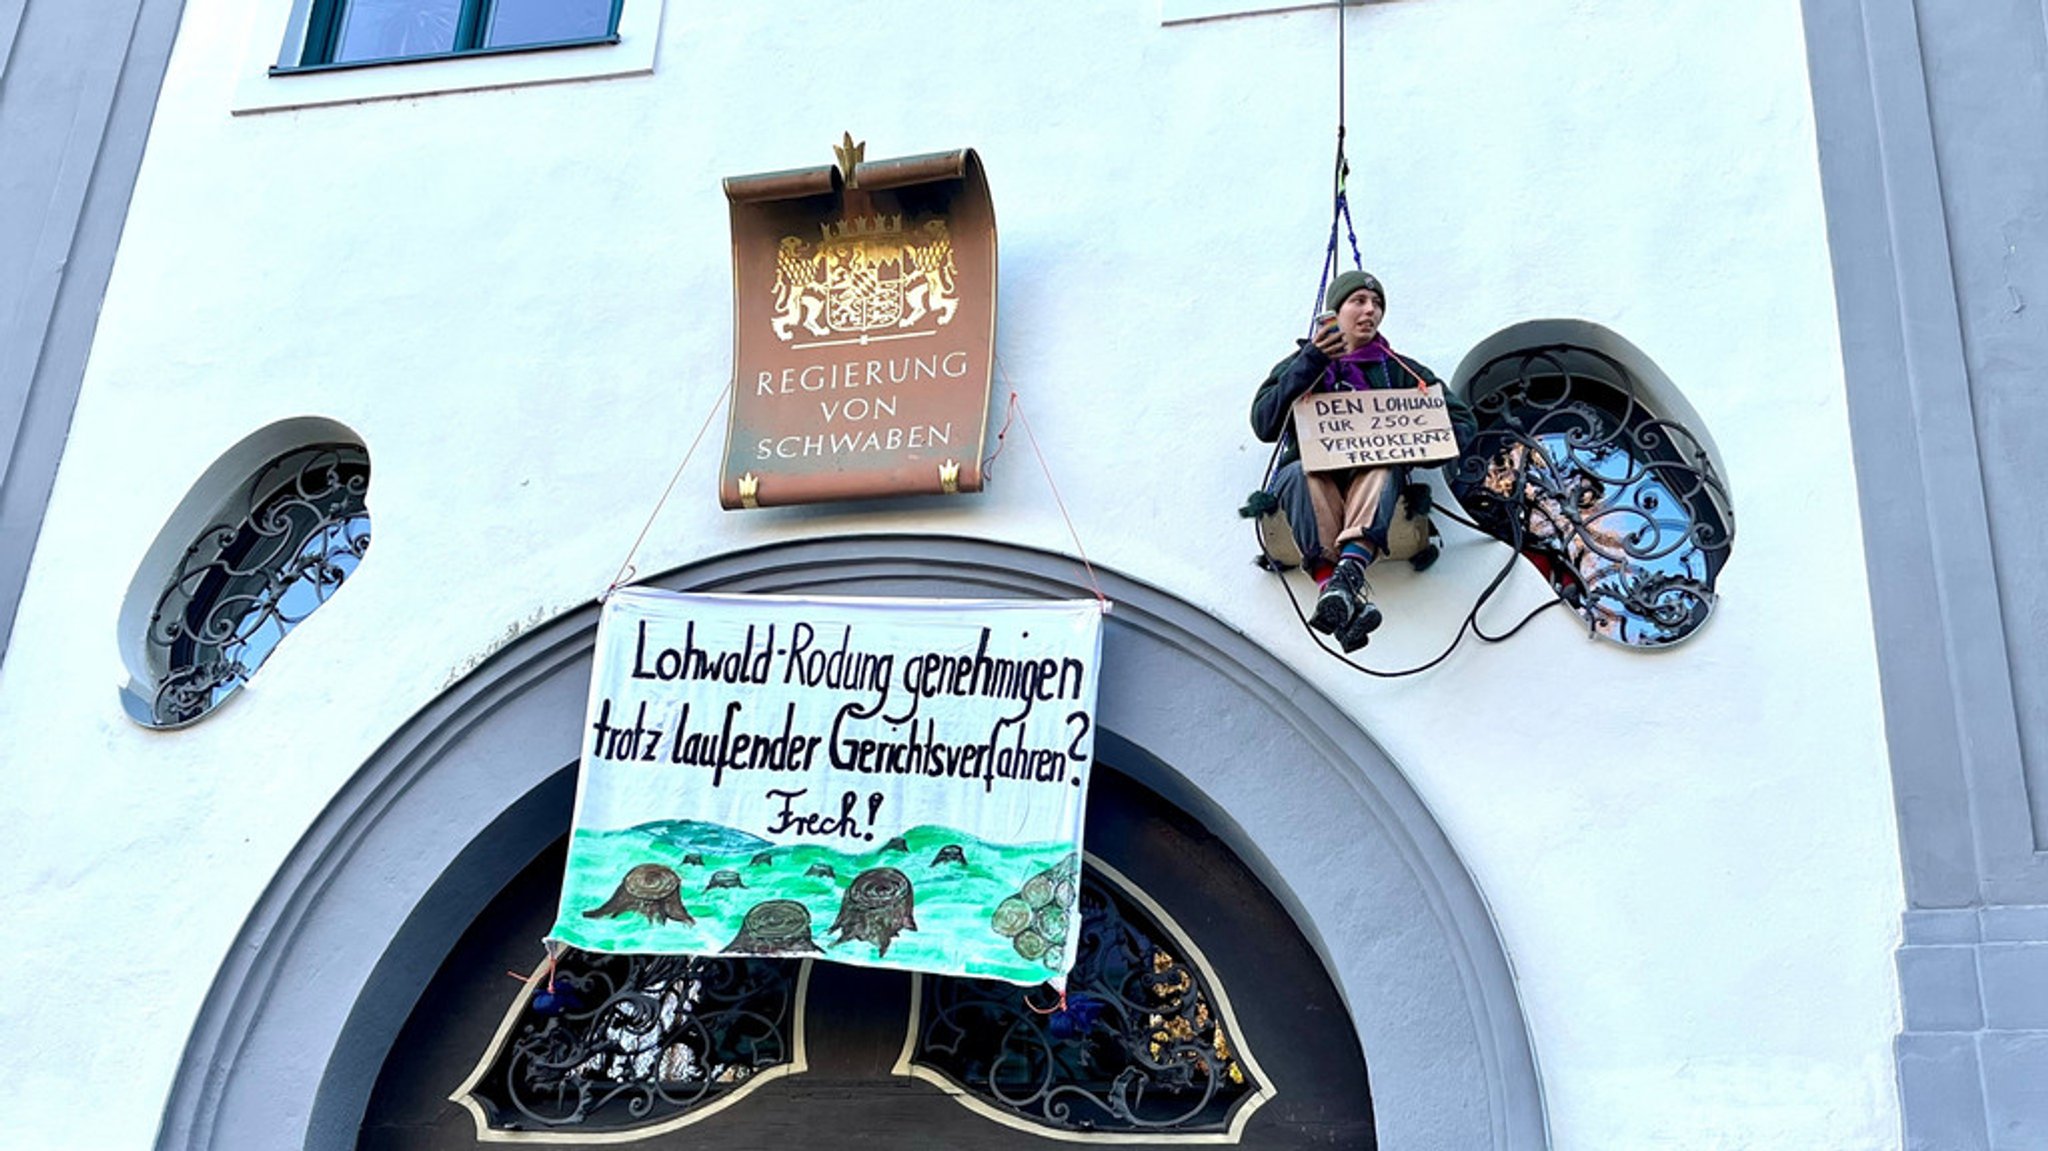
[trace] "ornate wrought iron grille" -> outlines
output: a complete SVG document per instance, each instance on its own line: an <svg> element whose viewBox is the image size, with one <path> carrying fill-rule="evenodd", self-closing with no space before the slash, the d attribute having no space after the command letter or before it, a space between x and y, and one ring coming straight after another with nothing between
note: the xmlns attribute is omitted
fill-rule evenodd
<svg viewBox="0 0 2048 1151"><path fill-rule="evenodd" d="M1556 345L1519 351L1490 362L1473 377L1479 432L1458 460L1451 486L1484 529L1522 551L1596 635L1628 646L1653 647L1676 643L1701 627L1715 603L1714 581L1730 554L1735 526L1728 493L1702 441L1690 429L1651 410L1631 374L1611 357L1580 347Z"/></svg>
<svg viewBox="0 0 2048 1151"><path fill-rule="evenodd" d="M248 680L285 634L326 601L357 566L370 543L370 520L365 505L370 466L364 450L351 444L322 444L295 450L268 463L238 491L236 499L189 546L155 605L146 639L158 680L150 701L150 723L172 728L200 719Z"/></svg>
<svg viewBox="0 0 2048 1151"><path fill-rule="evenodd" d="M1138 906L1090 869L1084 869L1079 901L1082 936L1063 1005L1048 1011L1033 1004L1053 999L1050 993L995 981L922 977L923 1016L912 1060L989 1105L1032 1124L1068 1131L1192 1134L1228 1131L1234 1109L1260 1089L1228 1037L1202 972L1182 958L1189 952Z"/></svg>
<svg viewBox="0 0 2048 1151"><path fill-rule="evenodd" d="M601 955L569 949L559 958L552 988L539 983L470 1096L483 1106L492 1129L529 1131L573 1127L586 1132L637 1128L686 1114L733 1092L767 1069L793 1060L799 962L644 955Z"/></svg>

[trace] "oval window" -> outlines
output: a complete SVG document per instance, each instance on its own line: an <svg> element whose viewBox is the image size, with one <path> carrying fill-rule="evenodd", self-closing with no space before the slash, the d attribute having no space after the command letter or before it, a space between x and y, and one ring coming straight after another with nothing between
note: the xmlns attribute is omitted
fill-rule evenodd
<svg viewBox="0 0 2048 1151"><path fill-rule="evenodd" d="M1459 372L1480 428L1457 462L1452 488L1483 529L1519 550L1598 637L1638 649L1668 646L1698 631L1716 603L1715 583L1732 550L1732 507L1710 443L1675 389L1648 370L1632 370L1627 361L1641 354L1612 336L1613 351L1568 341L1520 347L1487 356L1473 373Z"/></svg>
<svg viewBox="0 0 2048 1151"><path fill-rule="evenodd" d="M370 519L365 503L369 479L369 456L358 443L326 442L297 447L271 457L240 483L184 548L150 608L143 644L143 689L132 685L126 695L130 715L149 727L172 728L192 723L209 713L248 681L287 633L329 599L356 568L370 543Z"/></svg>

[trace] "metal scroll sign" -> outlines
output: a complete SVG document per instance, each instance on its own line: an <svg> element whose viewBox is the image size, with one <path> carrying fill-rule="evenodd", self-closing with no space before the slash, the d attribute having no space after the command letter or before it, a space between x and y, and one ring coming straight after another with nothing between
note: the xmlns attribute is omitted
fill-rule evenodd
<svg viewBox="0 0 2048 1151"><path fill-rule="evenodd" d="M996 233L992 205L978 158L971 149L870 162L850 136L838 147L840 165L728 178L735 275L735 384L719 495L726 509L888 496L979 491L991 380L996 273Z"/></svg>

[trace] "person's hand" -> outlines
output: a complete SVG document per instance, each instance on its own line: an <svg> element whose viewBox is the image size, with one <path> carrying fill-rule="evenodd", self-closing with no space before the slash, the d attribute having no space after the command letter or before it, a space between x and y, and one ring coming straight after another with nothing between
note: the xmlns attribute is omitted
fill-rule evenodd
<svg viewBox="0 0 2048 1151"><path fill-rule="evenodd" d="M1336 316L1331 313L1319 319L1312 342L1325 356L1334 359L1345 351L1344 340L1339 330Z"/></svg>

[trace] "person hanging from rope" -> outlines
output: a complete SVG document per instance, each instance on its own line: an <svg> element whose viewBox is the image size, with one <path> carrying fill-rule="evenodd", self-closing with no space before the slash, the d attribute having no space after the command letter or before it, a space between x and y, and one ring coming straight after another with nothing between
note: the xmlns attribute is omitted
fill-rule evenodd
<svg viewBox="0 0 2048 1151"><path fill-rule="evenodd" d="M1408 464L1306 472L1290 421L1291 406L1305 394L1413 387L1441 382L1427 367L1393 351L1379 330L1387 302L1381 283L1369 273L1353 269L1337 275L1330 284L1313 338L1298 341L1297 351L1276 365L1258 389L1251 408L1251 428L1262 442L1280 444L1276 465L1265 489L1285 514L1306 568L1323 584L1309 623L1317 630L1334 636L1347 653L1363 647L1382 619L1366 576L1367 567L1388 552L1388 533L1406 498L1406 515L1427 515L1431 491L1426 484L1411 483ZM1458 443L1469 443L1477 429L1471 408L1446 390L1447 407Z"/></svg>

